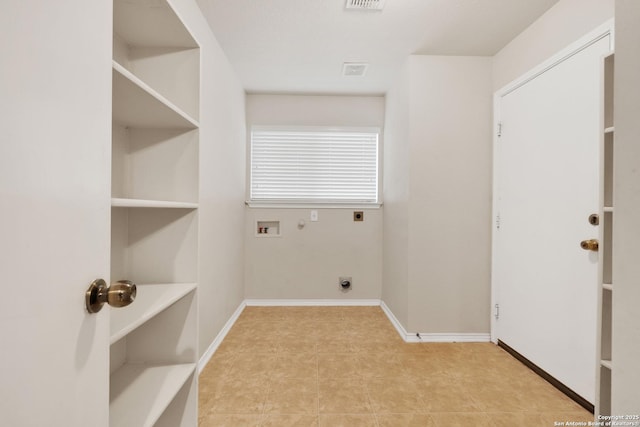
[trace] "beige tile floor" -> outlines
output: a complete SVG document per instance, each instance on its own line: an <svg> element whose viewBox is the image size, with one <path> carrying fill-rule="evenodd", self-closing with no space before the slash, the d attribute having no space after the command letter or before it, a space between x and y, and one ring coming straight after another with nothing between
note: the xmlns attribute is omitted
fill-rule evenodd
<svg viewBox="0 0 640 427"><path fill-rule="evenodd" d="M425 343L405 344L379 307L247 307L200 376L199 427L235 426L314 426L319 427L398 426L443 427L468 426L553 426L557 422L593 420L593 416L501 349L490 343Z"/></svg>

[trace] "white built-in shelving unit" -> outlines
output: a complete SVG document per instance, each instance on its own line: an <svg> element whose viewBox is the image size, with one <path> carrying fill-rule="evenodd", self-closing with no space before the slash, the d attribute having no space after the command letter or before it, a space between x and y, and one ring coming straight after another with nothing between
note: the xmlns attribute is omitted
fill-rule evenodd
<svg viewBox="0 0 640 427"><path fill-rule="evenodd" d="M613 181L614 161L613 154L615 129L613 120L614 54L610 53L603 58L602 91L603 89L601 152L601 181L600 198L601 202L599 242L600 256L600 281L601 287L598 292L599 302L598 337L597 356L598 360L596 402L596 415L611 415L611 382L613 365L612 358L612 307L614 287L614 281L612 275L613 251L613 236L614 216L613 196L614 188Z"/></svg>
<svg viewBox="0 0 640 427"><path fill-rule="evenodd" d="M180 18L166 1L113 0L113 86L111 272L111 280L129 279L138 284L136 300L130 306L111 310L110 391L110 426L197 426L197 295L198 223L200 48Z"/></svg>

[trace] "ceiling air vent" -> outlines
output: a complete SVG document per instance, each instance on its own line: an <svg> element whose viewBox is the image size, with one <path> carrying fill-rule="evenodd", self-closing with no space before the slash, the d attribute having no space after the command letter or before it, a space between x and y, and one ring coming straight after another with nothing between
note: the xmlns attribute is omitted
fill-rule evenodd
<svg viewBox="0 0 640 427"><path fill-rule="evenodd" d="M368 67L368 63L345 62L343 65L343 73L342 71L343 76L352 77L363 77Z"/></svg>
<svg viewBox="0 0 640 427"><path fill-rule="evenodd" d="M385 0L346 0L346 10L382 10L384 6Z"/></svg>

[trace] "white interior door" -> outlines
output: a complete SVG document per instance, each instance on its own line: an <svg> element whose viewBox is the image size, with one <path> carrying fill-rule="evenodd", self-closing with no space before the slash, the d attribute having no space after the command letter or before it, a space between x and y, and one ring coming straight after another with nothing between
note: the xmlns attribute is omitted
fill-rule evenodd
<svg viewBox="0 0 640 427"><path fill-rule="evenodd" d="M589 401L594 403L596 363L596 328L598 273L598 253L582 250L579 243L584 239L597 238L599 230L588 222L588 215L599 212L600 63L602 55L610 49L610 39L606 36L501 97L498 102L501 135L496 144L496 208L499 215L499 228L494 233L494 299L499 305L499 319L495 324L496 337L510 346Z"/></svg>
<svg viewBox="0 0 640 427"><path fill-rule="evenodd" d="M91 281L99 277L109 280L109 229L111 78L111 2L76 0L53 2L37 0L3 0L0 16L0 163L0 329L0 424L5 426L108 427L108 359L109 309L90 316L85 310L84 293Z"/></svg>

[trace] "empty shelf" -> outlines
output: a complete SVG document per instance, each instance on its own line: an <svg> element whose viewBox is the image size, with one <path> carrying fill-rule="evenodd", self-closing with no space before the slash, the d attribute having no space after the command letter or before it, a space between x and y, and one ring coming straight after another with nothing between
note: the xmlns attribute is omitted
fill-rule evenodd
<svg viewBox="0 0 640 427"><path fill-rule="evenodd" d="M194 129L198 127L198 122L191 117L118 63L113 61L113 121L129 127L142 128L185 128Z"/></svg>
<svg viewBox="0 0 640 427"><path fill-rule="evenodd" d="M112 344L120 339L195 289L197 285L194 283L182 283L178 284L147 284L138 286L136 299L132 304L126 307L120 308L111 312L111 342Z"/></svg>
<svg viewBox="0 0 640 427"><path fill-rule="evenodd" d="M140 427L153 426L190 376L195 373L196 364L188 364L153 366L138 364L126 364L111 375L110 404L110 425L120 427Z"/></svg>
<svg viewBox="0 0 640 427"><path fill-rule="evenodd" d="M111 206L114 207L146 208L173 208L194 209L198 209L198 204L190 202L165 201L157 200L133 199L123 198L111 198Z"/></svg>

